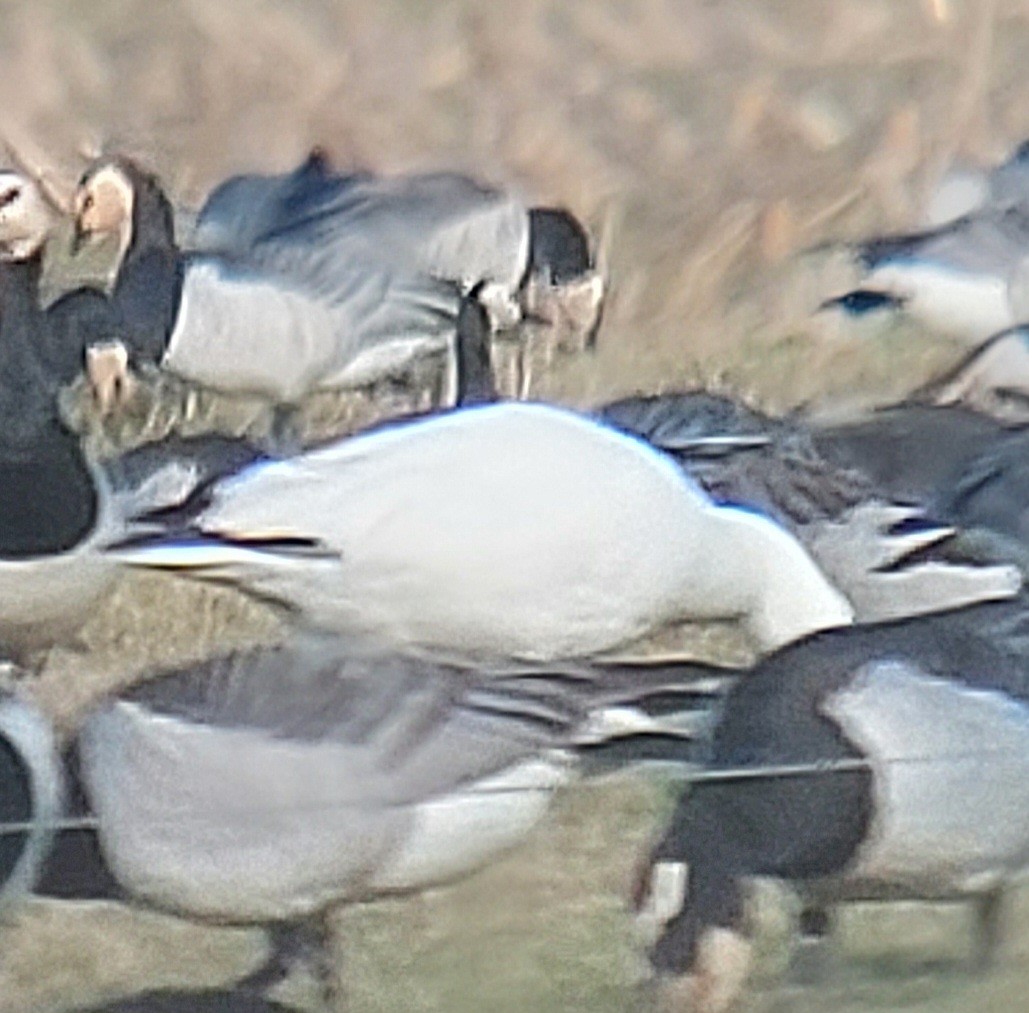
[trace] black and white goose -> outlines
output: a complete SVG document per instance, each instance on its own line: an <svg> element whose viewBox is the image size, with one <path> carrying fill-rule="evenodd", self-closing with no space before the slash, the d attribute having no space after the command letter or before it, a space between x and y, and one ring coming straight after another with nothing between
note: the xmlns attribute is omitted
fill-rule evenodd
<svg viewBox="0 0 1029 1013"><path fill-rule="evenodd" d="M743 923L746 883L755 876L776 878L797 889L806 906L800 924L810 942L826 935L835 903L866 899L968 899L978 910L976 953L979 964L989 963L997 943L1000 895L1029 868L1029 650L1026 603L983 604L959 612L818 633L765 659L734 684L714 732L709 767L729 777L689 787L641 875L636 900L647 900L660 932L651 960L670 993L688 1009L710 1013L727 1008L740 993L751 958ZM751 768L796 766L817 768L746 778Z"/></svg>
<svg viewBox="0 0 1029 1013"><path fill-rule="evenodd" d="M759 646L767 650L816 629L851 622L852 609L787 530L749 509L717 505L669 458L638 440L568 410L537 404L506 403L466 409L415 421L402 422L320 448L283 462L254 465L210 486L187 510L140 518L139 535L112 551L125 564L177 571L190 578L231 583L247 593L286 606L299 624L464 655L543 659L589 655L622 645L666 624L691 618L740 618Z"/></svg>
<svg viewBox="0 0 1029 1013"><path fill-rule="evenodd" d="M197 384L221 390L260 394L276 402L295 404L316 390L355 388L398 375L421 355L447 353L453 346L461 296L456 286L438 279L367 263L340 263L324 250L303 259L295 271L284 269L280 261L261 265L251 258L182 253L176 245L172 209L156 178L125 158L103 159L85 174L76 195L77 236L115 234L119 240L118 270L110 297L131 365L154 364Z"/></svg>
<svg viewBox="0 0 1029 1013"><path fill-rule="evenodd" d="M50 217L34 184L15 173L0 173L0 521L0 643L22 657L72 638L94 605L113 583L119 571L99 548L124 534L123 518L140 509L174 503L220 467L233 467L258 456L254 450L226 441L169 444L100 468L86 460L77 438L61 424L56 395L67 374L51 351L69 335L38 307L41 252L50 228ZM74 302L62 303L70 314Z"/></svg>
<svg viewBox="0 0 1029 1013"><path fill-rule="evenodd" d="M590 240L582 224L564 209L529 206L512 196L452 172L385 177L363 172L342 175L331 170L322 152L316 150L294 171L278 175L245 175L233 177L216 187L198 214L189 245L198 251L230 256L288 271L304 268L315 249L341 263L376 264L382 268L422 274L455 282L466 292L477 286L495 324L513 325L523 316L544 313L547 299L574 315L582 338L589 340L598 322L604 286L592 257Z"/></svg>
<svg viewBox="0 0 1029 1013"><path fill-rule="evenodd" d="M956 526L975 519L950 509L939 515L935 488L917 480L917 473L933 463L933 446L909 446L907 455L897 457L896 483L860 459L822 448L824 434L793 419L774 419L729 398L702 392L628 397L598 409L597 417L621 430L638 436L672 456L717 502L745 504L768 515L793 533L854 607L857 621L876 621L956 607L976 601L1008 597L1017 591L1021 578L1011 565L974 565L947 553ZM948 443L948 453L957 452L957 440ZM941 432L934 435L944 442L949 438Z"/></svg>
<svg viewBox="0 0 1029 1013"><path fill-rule="evenodd" d="M1029 313L1029 201L1017 192L1026 171L1019 155L1019 184L1013 182L1014 198L1006 186L999 189L996 201L988 196L965 215L929 230L872 239L855 245L854 254L864 274L860 287L828 301L824 308L835 307L855 316L882 310L906 315L932 331L976 346L994 334L1024 322Z"/></svg>
<svg viewBox="0 0 1029 1013"><path fill-rule="evenodd" d="M103 866L80 831L75 839L86 859L56 848L45 865L47 826L59 808L61 774L47 725L28 705L8 696L0 707L0 817L30 826L25 834L2 837L14 851L2 854L8 903L34 885L52 896L108 895L114 886L132 899L195 918L275 926L278 948L267 966L240 985L246 990L281 977L295 944L332 906L387 894L421 890L467 874L521 841L544 815L554 791L574 778L581 749L591 754L610 735L622 738L618 715L637 703L678 711L675 695L701 719L733 676L702 669L697 680L677 670L675 684L636 671L578 666L549 670L510 665L494 670L457 667L363 648L338 638L301 636L282 646L246 651L160 674L102 704L84 721L74 745L74 770L97 828ZM82 866L97 868L93 882L82 877ZM615 707L614 733L602 715ZM79 882L73 891L61 879L65 873Z"/></svg>

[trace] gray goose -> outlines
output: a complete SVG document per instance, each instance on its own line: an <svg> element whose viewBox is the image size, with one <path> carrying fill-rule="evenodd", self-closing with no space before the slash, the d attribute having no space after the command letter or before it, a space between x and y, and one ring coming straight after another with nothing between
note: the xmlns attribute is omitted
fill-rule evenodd
<svg viewBox="0 0 1029 1013"><path fill-rule="evenodd" d="M338 904L428 888L467 874L521 841L544 815L553 794L611 742L622 766L635 763L629 743L641 728L660 729L666 712L673 722L664 732L685 756L708 723L708 713L734 675L706 668L678 671L674 682L631 666L596 668L580 664L543 668L507 663L484 666L445 665L332 637L304 635L278 646L253 649L161 673L99 704L80 727L64 772L49 725L33 706L17 695L0 696L0 820L26 829L0 837L0 900L12 906L30 890L63 899L119 896L194 918L271 927L272 956L225 997L230 1009L254 1009L263 988L282 979L296 959L312 947L329 1001L332 976L320 947L325 912ZM52 826L74 784L97 827L53 840ZM137 1009L166 1009L175 997L154 995Z"/></svg>
<svg viewBox="0 0 1029 1013"><path fill-rule="evenodd" d="M930 420L915 432L930 443L923 447L913 435L902 453L892 454L883 416L873 417L868 440L880 456L873 462L850 450L846 434L856 443L862 427L842 427L837 434L793 419L774 419L725 397L699 391L624 398L596 410L601 421L644 439L674 458L718 502L738 504L760 511L792 531L854 607L858 621L874 621L939 610L1013 594L1021 582L1004 553L992 561L1001 565L979 565L952 552L949 542L955 531L976 521L969 513L947 508L935 493L951 475L939 476L933 448L944 445L948 461L969 447L980 448L980 430L992 434L999 428L989 420L966 425L961 410L916 409L940 415L940 426L934 431ZM930 484L919 474L931 470L935 481Z"/></svg>

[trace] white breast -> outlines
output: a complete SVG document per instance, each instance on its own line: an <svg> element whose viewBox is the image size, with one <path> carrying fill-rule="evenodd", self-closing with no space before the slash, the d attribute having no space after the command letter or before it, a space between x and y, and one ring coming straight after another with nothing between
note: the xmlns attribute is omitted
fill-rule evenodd
<svg viewBox="0 0 1029 1013"><path fill-rule="evenodd" d="M545 814L555 790L568 782L570 777L570 760L555 753L549 756L526 761L495 776L466 785L462 789L415 807L413 824L403 847L373 879L369 887L376 892L416 890L446 882L480 866L494 856L520 843Z"/></svg>

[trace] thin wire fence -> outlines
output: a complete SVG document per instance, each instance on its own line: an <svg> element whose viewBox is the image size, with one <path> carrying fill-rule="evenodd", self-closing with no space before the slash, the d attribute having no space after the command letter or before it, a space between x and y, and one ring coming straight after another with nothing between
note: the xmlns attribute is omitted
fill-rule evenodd
<svg viewBox="0 0 1029 1013"><path fill-rule="evenodd" d="M977 749L943 754L897 757L875 762L861 758L844 758L819 761L695 769L675 769L672 764L668 764L670 778L684 785L743 782L773 778L815 776L847 772L872 771L884 765L908 765L979 761L991 757L1011 755L1011 750ZM46 824L36 821L15 821L0 823L0 837L19 835L43 828L56 832L99 829L102 821L94 816L69 816L54 820ZM310 815L344 807L328 805L253 807L234 811L233 816L248 815L260 817L272 814ZM545 790L537 785L499 785L475 789L472 794L485 797ZM166 821L156 821L154 825L174 825L182 821L170 818ZM198 814L194 812L188 817L195 820Z"/></svg>

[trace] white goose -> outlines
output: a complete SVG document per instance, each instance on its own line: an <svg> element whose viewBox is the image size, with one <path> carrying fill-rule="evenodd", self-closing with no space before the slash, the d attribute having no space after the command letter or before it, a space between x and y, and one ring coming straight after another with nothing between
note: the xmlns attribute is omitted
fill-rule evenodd
<svg viewBox="0 0 1029 1013"><path fill-rule="evenodd" d="M141 520L140 536L112 551L125 564L177 571L194 578L233 583L247 593L282 604L303 624L455 653L540 659L586 655L622 645L664 624L688 618L740 618L761 649L769 649L816 629L851 622L852 610L793 537L775 523L744 508L716 505L669 458L634 439L567 410L536 404L505 404L466 409L361 435L280 463L257 465L210 487L189 513Z"/></svg>

